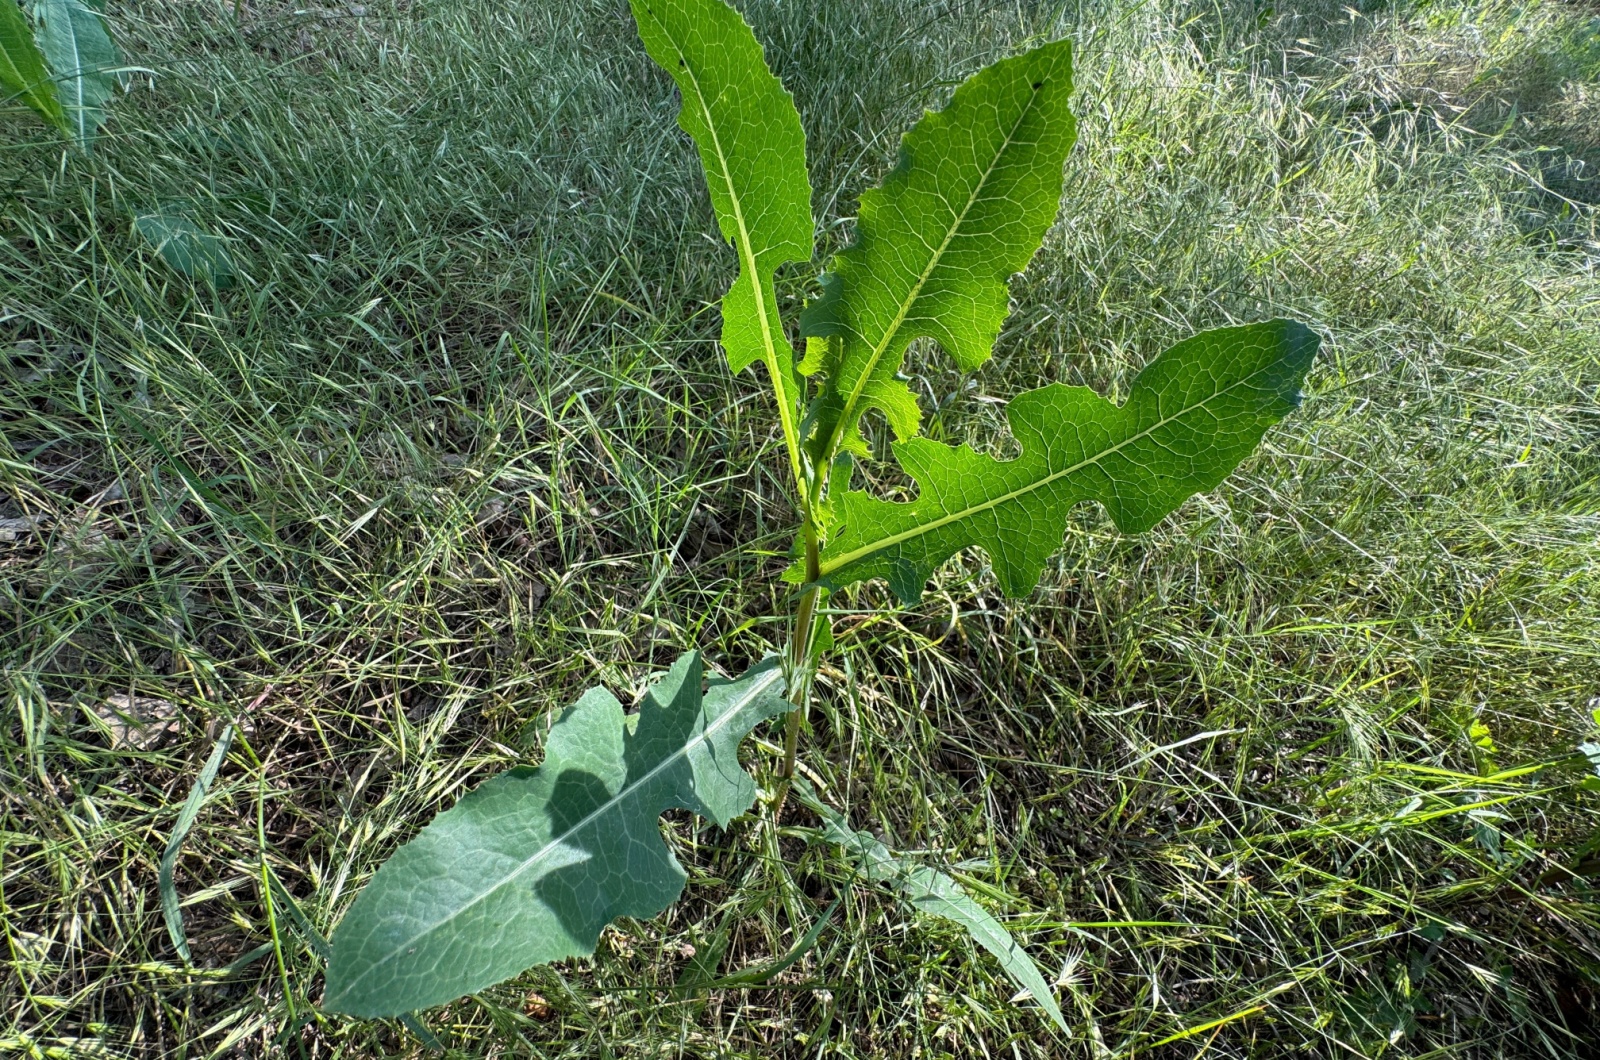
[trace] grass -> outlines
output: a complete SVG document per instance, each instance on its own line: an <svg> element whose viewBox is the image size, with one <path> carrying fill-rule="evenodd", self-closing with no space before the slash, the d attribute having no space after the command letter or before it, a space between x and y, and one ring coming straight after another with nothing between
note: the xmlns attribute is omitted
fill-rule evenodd
<svg viewBox="0 0 1600 1060"><path fill-rule="evenodd" d="M933 434L994 447L1004 398L1050 379L1121 393L1141 363L1194 328L1288 312L1326 336L1305 405L1234 478L1143 537L1123 539L1087 507L1031 600L1005 602L973 553L947 570L919 608L886 611L882 585L844 596L803 760L834 806L957 874L1055 972L1075 1038L1061 1041L962 934L852 885L802 809L717 830L668 819L691 889L659 920L611 928L595 958L540 970L424 1018L458 1056L1592 1056L1600 1029L1600 803L1576 748L1600 726L1600 14L1577 3L1210 4L747 1L745 9L806 117L824 246L846 239L855 195L891 165L898 134L961 77L1033 39L1077 40L1080 128L1061 221L1025 278L993 362L969 378L924 349L910 367ZM316 942L394 845L478 780L537 754L551 712L597 681L627 695L690 644L733 670L782 638L779 573L789 540L779 440L755 376L730 378L715 347L715 299L731 275L664 77L650 68L619 3L162 4L110 5L137 75L93 161L71 156L25 120L7 126L0 155L0 425L0 650L6 675L0 822L0 1052L25 1056L422 1056L413 1028L319 1018ZM173 208L228 239L242 282L215 293L168 272L130 229L134 214ZM185 798L228 724L238 731L174 864L193 968L179 958L163 922L158 868ZM719 987L711 980L782 956L843 895L816 947L766 987ZM101 706L115 694L163 702L175 732L123 740ZM771 737L752 743L752 769L772 768ZM810 275L796 270L781 297L803 298Z"/></svg>

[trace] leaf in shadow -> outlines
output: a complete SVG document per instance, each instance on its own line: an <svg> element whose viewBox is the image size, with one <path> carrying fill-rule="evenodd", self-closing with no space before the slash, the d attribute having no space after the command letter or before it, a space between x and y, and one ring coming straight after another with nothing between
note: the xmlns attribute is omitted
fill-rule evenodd
<svg viewBox="0 0 1600 1060"><path fill-rule="evenodd" d="M661 836L658 816L669 807L692 810L723 826L751 805L756 785L738 764L738 743L758 722L791 709L783 695L783 668L771 657L736 680L704 679L699 654L683 655L646 696L637 715L626 716L616 698L602 688L588 691L552 726L540 767L514 769L489 780L441 815L387 862L353 904L335 934L323 1008L363 1016L391 1016L448 1002L542 963L592 953L602 927L618 916L652 917L681 893L686 877Z"/></svg>
<svg viewBox="0 0 1600 1060"><path fill-rule="evenodd" d="M223 239L202 230L178 212L157 211L138 216L134 222L135 229L155 250L165 264L188 279L200 281L218 289L231 286L238 275Z"/></svg>
<svg viewBox="0 0 1600 1060"><path fill-rule="evenodd" d="M852 830L845 818L822 802L808 783L798 777L794 785L798 798L823 818L825 839L841 847L866 880L886 886L915 911L949 920L964 928L973 940L994 955L1005 972L1021 989L1027 991L1064 1033L1071 1032L1040 969L998 920L962 890L950 876L897 855L868 832Z"/></svg>

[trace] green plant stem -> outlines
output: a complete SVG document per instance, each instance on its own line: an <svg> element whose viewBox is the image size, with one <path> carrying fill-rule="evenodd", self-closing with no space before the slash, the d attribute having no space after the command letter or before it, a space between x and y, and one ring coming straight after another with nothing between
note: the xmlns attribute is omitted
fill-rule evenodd
<svg viewBox="0 0 1600 1060"><path fill-rule="evenodd" d="M796 410L785 382L788 377L780 375L777 351L770 348L763 352L762 359L769 374L797 495L804 507L802 513L807 526L811 526L811 517L808 502L809 493L805 465L802 454L799 430L795 420ZM747 267L754 269L753 257ZM758 290L757 299L760 305Z"/></svg>
<svg viewBox="0 0 1600 1060"><path fill-rule="evenodd" d="M795 708L789 713L785 732L784 757L779 773L781 787L775 807L775 816L782 809L796 766L798 739L808 707L814 664L813 648L818 620L817 609L822 590L814 584L819 567L819 542L814 525L808 519L803 528L805 562L809 585L802 593L797 606L789 656L790 676L789 698Z"/></svg>

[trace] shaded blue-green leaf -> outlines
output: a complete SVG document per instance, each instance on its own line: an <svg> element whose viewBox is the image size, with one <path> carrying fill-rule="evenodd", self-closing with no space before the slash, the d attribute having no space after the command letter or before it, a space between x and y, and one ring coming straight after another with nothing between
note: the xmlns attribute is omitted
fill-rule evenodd
<svg viewBox="0 0 1600 1060"><path fill-rule="evenodd" d="M881 408L898 439L915 436L921 413L898 373L911 340L930 336L967 371L987 360L1008 309L1008 279L1030 261L1059 210L1065 157L1076 137L1069 105L1072 86L1070 43L1061 40L987 67L959 86L945 109L929 113L903 138L899 163L880 186L861 195L854 243L835 256L820 299L802 315L802 331L830 341L810 349L803 368L827 372L827 386L814 412L817 458L829 458L840 448L859 448L858 420L869 408Z"/></svg>
<svg viewBox="0 0 1600 1060"><path fill-rule="evenodd" d="M335 933L323 1007L360 1016L388 1016L438 1005L493 984L536 964L592 953L601 928L617 916L652 917L680 894L686 877L660 834L658 817L666 808L687 808L724 826L753 802L755 785L737 761L738 742L758 722L787 710L781 665L769 658L736 680L712 679L702 695L702 663L698 653L688 653L652 688L633 717L604 689L592 689L562 715L547 736L545 760L538 768L517 768L492 778L433 821L386 863L357 899Z"/></svg>
<svg viewBox="0 0 1600 1060"><path fill-rule="evenodd" d="M0 89L5 95L22 103L64 132L70 132L63 110L27 16L14 0L0 1Z"/></svg>
<svg viewBox="0 0 1600 1060"><path fill-rule="evenodd" d="M34 0L32 9L39 26L38 41L56 86L56 91L63 109L67 133L84 150L88 150L105 120L105 105L111 96L122 64L121 55L110 35L103 16L81 0Z"/></svg>
<svg viewBox="0 0 1600 1060"><path fill-rule="evenodd" d="M180 213L161 211L138 216L134 222L135 229L154 249L164 263L178 273L192 280L199 280L218 288L230 286L238 276L226 244L222 239L201 229Z"/></svg>
<svg viewBox="0 0 1600 1060"><path fill-rule="evenodd" d="M931 573L955 552L970 545L985 548L1002 591L1014 597L1032 590L1048 557L1059 547L1069 509L1082 501L1100 501L1122 532L1145 531L1195 493L1215 487L1255 448L1265 431L1298 405L1302 383L1320 341L1309 329L1293 321L1276 320L1255 325L1217 329L1192 337L1157 357L1136 378L1126 403L1119 407L1085 387L1052 385L1020 395L1009 404L1006 416L1022 454L1009 461L917 437L894 445L895 458L918 485L919 495L908 503L887 502L862 491L847 491L833 505L838 527L820 555L821 582L833 589L867 578L883 577L901 600L914 603Z"/></svg>
<svg viewBox="0 0 1600 1060"><path fill-rule="evenodd" d="M1002 924L966 893L948 875L894 854L887 846L867 832L852 830L843 816L821 802L803 781L796 789L802 799L823 818L825 839L839 846L856 865L864 878L890 888L915 911L949 920L964 928L973 940L994 955L1009 978L1034 999L1063 1032L1071 1033L1048 983L1038 966Z"/></svg>
<svg viewBox="0 0 1600 1060"><path fill-rule="evenodd" d="M801 390L794 354L781 326L773 283L774 272L781 264L811 260L813 231L803 130L791 96L767 67L760 44L736 10L721 0L630 0L637 27L649 55L672 77L683 97L678 122L697 144L721 235L737 250L741 270L722 302L722 345L735 373L760 359L772 375L787 438L796 439ZM794 473L799 479L798 449L790 449Z"/></svg>

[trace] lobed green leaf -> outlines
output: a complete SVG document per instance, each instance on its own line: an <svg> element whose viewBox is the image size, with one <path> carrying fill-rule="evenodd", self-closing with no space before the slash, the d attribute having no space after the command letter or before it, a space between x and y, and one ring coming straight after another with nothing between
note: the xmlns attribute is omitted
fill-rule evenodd
<svg viewBox="0 0 1600 1060"><path fill-rule="evenodd" d="M736 680L712 679L702 694L702 658L694 652L683 655L645 697L638 714L628 717L611 693L593 688L561 716L549 733L544 762L537 768L516 768L489 780L434 820L385 864L358 897L335 933L323 1008L363 1016L391 1016L440 1004L493 984L536 964L592 953L601 928L617 916L652 917L680 894L686 877L660 835L658 817L666 808L687 808L724 826L754 801L755 785L737 761L738 742L757 722L788 710L782 667L771 657Z"/></svg>
<svg viewBox="0 0 1600 1060"><path fill-rule="evenodd" d="M793 351L782 328L773 284L775 270L784 263L810 261L813 250L813 229L803 130L791 96L766 66L761 46L737 11L721 0L630 0L638 29L649 56L673 78L683 96L678 122L698 146L720 232L738 252L741 269L722 302L722 344L733 372L740 371L760 359L772 375L787 438L796 439L801 389ZM800 475L798 450L790 447L795 474Z"/></svg>
<svg viewBox="0 0 1600 1060"><path fill-rule="evenodd" d="M1045 560L1058 548L1069 508L1082 501L1099 500L1123 532L1145 531L1196 492L1216 487L1255 447L1266 430L1299 404L1301 385L1320 341L1307 327L1286 319L1209 331L1184 341L1152 361L1137 378L1121 408L1085 387L1053 385L1022 394L1009 404L1006 415L1022 453L1008 462L918 437L895 444L895 456L920 487L916 500L903 503L884 501L861 491L847 491L833 502L838 528L820 555L820 581L830 589L880 576L903 602L915 602L936 567L964 546L985 548L1001 587L1009 596L1021 596L1036 584Z"/></svg>
<svg viewBox="0 0 1600 1060"><path fill-rule="evenodd" d="M837 254L824 284L824 296L802 314L802 332L828 340L820 349L812 342L803 370L827 372L827 386L814 412L817 459L828 459L841 448L859 448L859 417L870 408L882 409L898 439L916 435L921 414L908 388L897 376L911 340L931 336L965 369L974 369L988 358L1008 309L1008 279L1027 266L1059 210L1065 157L1075 139L1075 122L1068 107L1072 87L1070 43L1060 40L988 67L961 84L944 110L929 113L903 138L899 163L880 186L861 195L854 244Z"/></svg>

